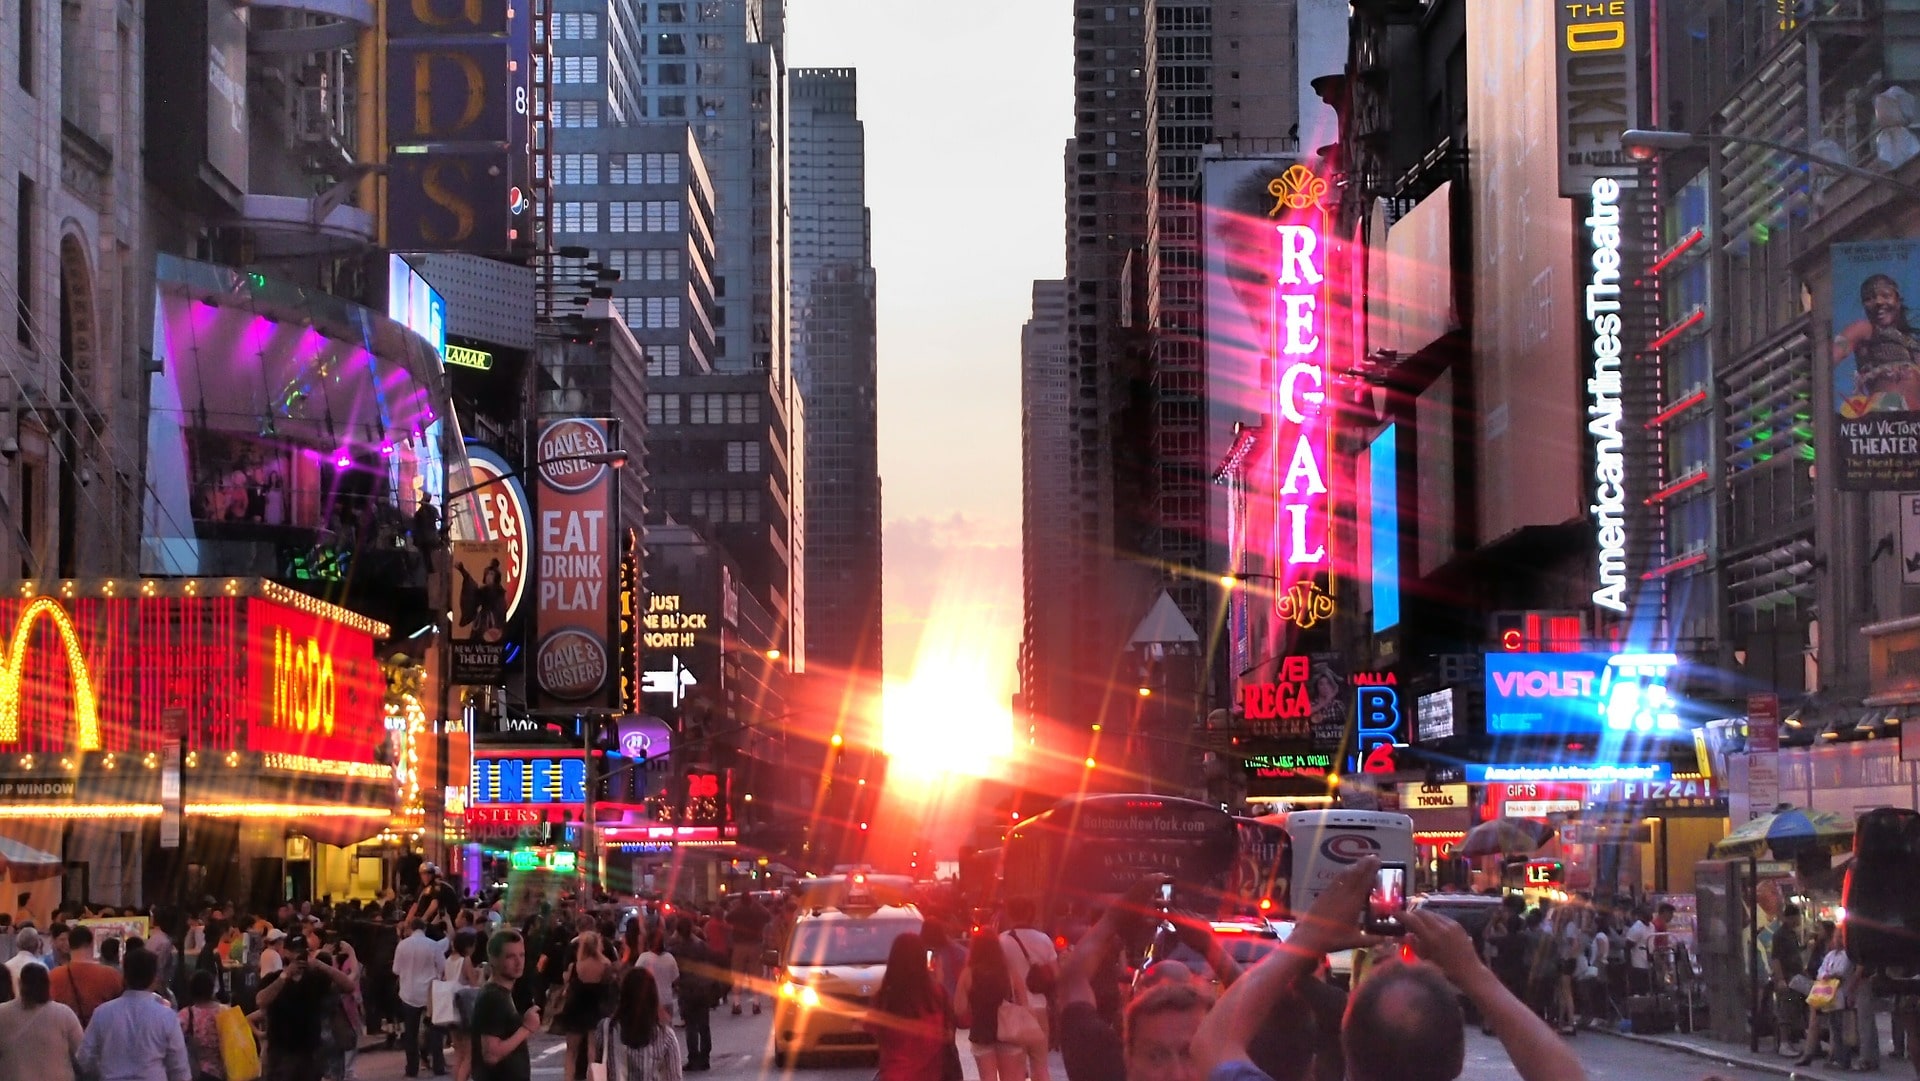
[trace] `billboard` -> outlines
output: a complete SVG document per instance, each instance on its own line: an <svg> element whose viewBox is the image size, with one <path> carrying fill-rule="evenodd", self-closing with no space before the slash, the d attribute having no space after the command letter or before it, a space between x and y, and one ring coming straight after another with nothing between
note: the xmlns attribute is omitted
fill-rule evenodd
<svg viewBox="0 0 1920 1081"><path fill-rule="evenodd" d="M521 608L531 564L532 513L518 475L497 452L477 444L467 445L468 476L463 487L471 490L448 510L450 536L456 541L501 542L507 544L507 556L502 565L507 620L515 619Z"/></svg>
<svg viewBox="0 0 1920 1081"><path fill-rule="evenodd" d="M1252 800L1297 797L1325 797L1330 793L1333 780L1337 772L1334 752L1314 751L1302 745L1289 750L1245 755L1243 759L1243 772L1247 798Z"/></svg>
<svg viewBox="0 0 1920 1081"><path fill-rule="evenodd" d="M1265 456L1247 487L1270 505L1250 512L1238 542L1245 545L1250 566L1270 566L1277 580L1276 601L1293 596L1293 612L1301 611L1300 595L1289 593L1296 581L1318 582L1329 568L1326 360L1332 332L1328 308L1330 260L1323 203L1329 182L1296 160L1268 159L1209 160L1203 164L1207 371L1210 390L1209 456L1219 462L1234 448L1236 424L1265 426Z"/></svg>
<svg viewBox="0 0 1920 1081"><path fill-rule="evenodd" d="M1556 4L1555 47L1558 95L1556 105L1561 162L1559 171L1560 195L1574 197L1584 195L1598 178L1619 176L1636 168L1622 145L1622 132L1635 126L1639 113L1639 90L1637 38L1638 6L1637 0L1601 0L1597 2Z"/></svg>
<svg viewBox="0 0 1920 1081"><path fill-rule="evenodd" d="M385 6L386 50L386 145L391 148L387 178L383 242L399 251L507 252L514 244L516 212L525 213L526 198L514 198L516 182L524 185L530 135L530 13L523 3L510 8L507 0L475 0L461 5L399 4Z"/></svg>
<svg viewBox="0 0 1920 1081"><path fill-rule="evenodd" d="M451 638L453 683L466 685L495 685L504 677L509 595L506 585L507 568L513 563L512 545L504 540L484 541L454 541L452 545L452 562L457 578L454 627Z"/></svg>
<svg viewBox="0 0 1920 1081"><path fill-rule="evenodd" d="M1674 654L1524 653L1490 653L1485 656L1486 730L1489 735L1564 735L1609 733L1638 734L1677 733L1682 727L1678 703L1668 691L1667 680L1679 661Z"/></svg>
<svg viewBox="0 0 1920 1081"><path fill-rule="evenodd" d="M1920 240L1885 240L1832 245L1831 307L1835 333L1830 352L1835 418L1835 450L1839 487L1850 490L1894 490L1920 488L1920 335L1911 324L1905 295L1920 290Z"/></svg>
<svg viewBox="0 0 1920 1081"><path fill-rule="evenodd" d="M551 700L580 705L596 699L611 701L606 692L612 681L612 640L614 568L612 548L616 489L613 465L588 459L612 451L611 420L592 418L572 418L549 422L542 430L534 451L537 468L536 501L539 534L536 618L535 675L539 690Z"/></svg>
<svg viewBox="0 0 1920 1081"><path fill-rule="evenodd" d="M287 604L249 593L260 584L238 581L215 596L167 595L157 589L131 595L107 582L65 590L61 597L8 596L0 602L0 668L17 679L0 679L0 753L160 752L172 737L187 751L237 751L287 755L337 762L372 763L376 746L386 741L383 713L386 684L374 647L388 628L302 596Z"/></svg>
<svg viewBox="0 0 1920 1081"><path fill-rule="evenodd" d="M207 143L206 162L239 191L247 191L249 176L249 125L247 115L247 20L242 8L226 0L207 0Z"/></svg>

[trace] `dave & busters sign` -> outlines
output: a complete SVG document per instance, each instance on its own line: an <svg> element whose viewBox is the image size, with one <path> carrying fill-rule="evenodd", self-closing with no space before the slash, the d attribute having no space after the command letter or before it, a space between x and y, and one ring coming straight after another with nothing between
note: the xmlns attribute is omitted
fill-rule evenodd
<svg viewBox="0 0 1920 1081"><path fill-rule="evenodd" d="M612 421L594 418L572 418L547 423L536 444L536 642L533 659L536 682L543 697L572 705L605 696L611 683L612 547L616 467L605 460L613 451Z"/></svg>

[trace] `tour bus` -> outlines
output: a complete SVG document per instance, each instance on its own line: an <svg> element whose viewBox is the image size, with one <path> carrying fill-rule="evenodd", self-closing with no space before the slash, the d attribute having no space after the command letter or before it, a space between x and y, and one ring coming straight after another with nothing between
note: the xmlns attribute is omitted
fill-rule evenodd
<svg viewBox="0 0 1920 1081"><path fill-rule="evenodd" d="M1216 806L1176 797L1147 794L1089 794L1062 799L1050 809L1010 827L1001 850L1001 898L1031 897L1039 904L1044 924L1058 927L1071 908L1086 912L1111 902L1142 877L1154 873L1172 878L1173 904L1210 916L1230 907L1241 836L1234 818Z"/></svg>
<svg viewBox="0 0 1920 1081"><path fill-rule="evenodd" d="M1232 883L1233 915L1252 916L1269 919L1283 919L1290 913L1291 840L1286 827L1286 814L1277 814L1254 818L1234 816L1238 840L1238 856Z"/></svg>

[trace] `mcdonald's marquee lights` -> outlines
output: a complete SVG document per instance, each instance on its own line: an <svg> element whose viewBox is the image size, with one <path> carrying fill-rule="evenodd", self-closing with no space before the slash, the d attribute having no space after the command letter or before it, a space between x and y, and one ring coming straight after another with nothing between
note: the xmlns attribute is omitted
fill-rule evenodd
<svg viewBox="0 0 1920 1081"><path fill-rule="evenodd" d="M138 753L161 749L167 712L181 714L180 739L184 751L252 752L290 761L373 763L375 747L386 739L383 711L385 686L375 647L389 632L384 625L272 583L244 579L136 580L24 583L0 599L0 754Z"/></svg>

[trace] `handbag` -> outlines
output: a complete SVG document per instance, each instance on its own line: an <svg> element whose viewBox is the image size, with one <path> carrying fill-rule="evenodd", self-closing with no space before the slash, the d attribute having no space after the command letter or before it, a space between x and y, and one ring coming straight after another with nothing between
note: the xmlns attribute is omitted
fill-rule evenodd
<svg viewBox="0 0 1920 1081"><path fill-rule="evenodd" d="M260 1056L252 1029L240 1007L229 1006L217 1013L216 1020L222 1062L228 1081L257 1081L262 1072Z"/></svg>
<svg viewBox="0 0 1920 1081"><path fill-rule="evenodd" d="M1016 929L1004 933L1015 942L1017 948L1029 966L1025 979L1026 986L1030 993L1044 996L1052 993L1056 983L1056 973L1051 965L1036 965L1020 939Z"/></svg>
<svg viewBox="0 0 1920 1081"><path fill-rule="evenodd" d="M612 1045L612 1020L603 1020L597 1027L594 1039L598 1041L598 1054L597 1059L587 1064L587 1081L609 1081L609 1067L606 1061L608 1050Z"/></svg>
<svg viewBox="0 0 1920 1081"><path fill-rule="evenodd" d="M1836 1002L1840 989L1841 979L1837 977L1828 977L1814 981L1806 996L1809 1006L1818 1010L1829 1010Z"/></svg>
<svg viewBox="0 0 1920 1081"><path fill-rule="evenodd" d="M455 982L435 979L429 983L429 1020L432 1025L444 1027L454 1027L461 1021L455 998L461 987Z"/></svg>
<svg viewBox="0 0 1920 1081"><path fill-rule="evenodd" d="M1031 1009L1008 999L999 1004L996 1015L996 1027L998 1042L1017 1045L1032 1051L1044 1051L1045 1036Z"/></svg>

